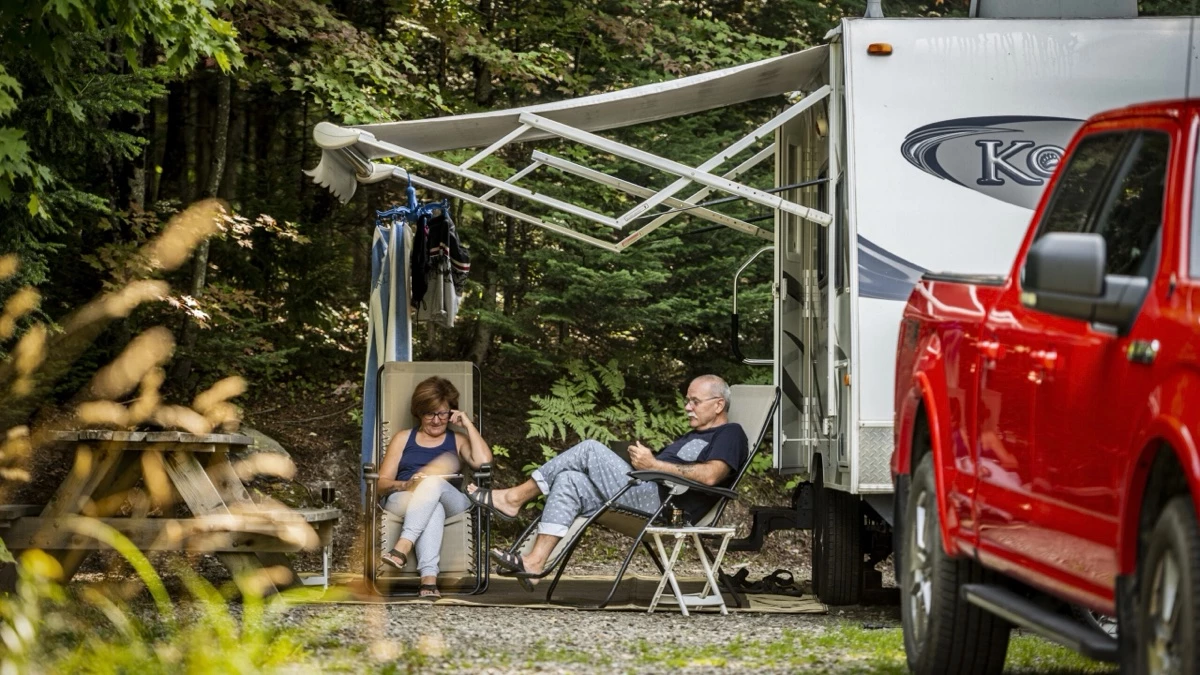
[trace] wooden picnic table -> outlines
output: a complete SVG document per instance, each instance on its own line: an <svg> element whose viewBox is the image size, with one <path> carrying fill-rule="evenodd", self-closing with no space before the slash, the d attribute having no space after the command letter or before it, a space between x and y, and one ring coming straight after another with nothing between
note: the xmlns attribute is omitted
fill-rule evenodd
<svg viewBox="0 0 1200 675"><path fill-rule="evenodd" d="M0 537L13 552L40 547L61 561L67 582L90 553L109 546L79 531L81 515L94 518L123 534L142 550L214 552L234 576L282 565L289 573L290 584L297 578L285 553L323 548L328 556L333 527L341 512L337 508L293 509L264 507L252 501L231 460L231 453L254 443L252 437L236 434L193 434L182 432L138 432L85 430L53 433L51 448L62 453L75 449L73 465L46 505L0 505ZM127 494L141 482L151 493L169 491L167 504L186 504L190 517L151 516L147 499L127 500ZM265 574L260 587L270 594L278 588Z"/></svg>

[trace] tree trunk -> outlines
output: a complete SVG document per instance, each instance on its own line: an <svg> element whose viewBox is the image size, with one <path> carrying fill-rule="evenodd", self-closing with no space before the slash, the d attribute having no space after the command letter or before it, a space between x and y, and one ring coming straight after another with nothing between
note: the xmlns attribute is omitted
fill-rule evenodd
<svg viewBox="0 0 1200 675"><path fill-rule="evenodd" d="M187 136L188 116L190 96L190 84L186 80L170 84L167 105L167 118L166 145L162 161L163 171L160 181L159 198L177 198L183 201L188 190L188 166L189 162Z"/></svg>
<svg viewBox="0 0 1200 675"><path fill-rule="evenodd" d="M475 58L473 66L473 71L475 79L475 89L474 93L475 103L481 106L490 105L494 89L491 82L491 73L489 65L480 58ZM479 7L479 13L485 17L482 33L486 36L491 36L494 29L495 18L492 0L481 0Z"/></svg>
<svg viewBox="0 0 1200 675"><path fill-rule="evenodd" d="M191 177L199 175L199 152L197 127L199 123L199 112L195 102L198 82L188 88L185 106L186 112L184 116L185 121L183 129L185 153L184 171L178 195L185 207L195 200L197 189L197 182Z"/></svg>
<svg viewBox="0 0 1200 675"><path fill-rule="evenodd" d="M484 319L484 315L495 311L497 304L497 296L499 288L498 276L490 258L477 262L478 273L485 279L484 290L480 301L481 305L480 317L476 322L470 346L468 350L468 358L482 368L487 359L491 345L493 334L492 324ZM492 210L483 210L482 230L487 237L496 229L499 218Z"/></svg>
<svg viewBox="0 0 1200 675"><path fill-rule="evenodd" d="M128 184L129 192L128 205L131 210L138 211L144 210L148 193L147 180L147 170L153 163L153 135L155 108L152 100L145 114L138 114L133 118L132 131L134 135L148 140L139 155L133 159ZM143 66L153 63L155 56L152 45L147 44L142 47L141 62Z"/></svg>
<svg viewBox="0 0 1200 675"><path fill-rule="evenodd" d="M230 96L230 116L226 156L226 164L221 185L218 196L230 203L232 210L236 211L236 204L238 193L238 184L242 169L243 159L246 153L246 133L248 117L245 113L245 99L240 91L233 89Z"/></svg>
<svg viewBox="0 0 1200 675"><path fill-rule="evenodd" d="M146 167L152 146L148 142L142 152L131 161L132 166L128 182L129 194L128 207L134 211L143 211L145 204L144 200L147 191L146 182ZM147 116L152 118L153 112L152 110L146 115L137 115L133 122L131 134L141 137L145 137Z"/></svg>
<svg viewBox="0 0 1200 675"><path fill-rule="evenodd" d="M228 132L230 116L231 86L231 77L225 74L219 74L217 84L217 105L214 114L214 124L211 154L212 161L207 174L208 180L202 195L207 198L215 197L220 189L225 169L228 145ZM193 358L191 353L195 346L198 328L195 322L189 320L185 322L182 341L182 356L177 363L175 378L176 382L185 387L193 366ZM191 294L194 298L202 295L206 282L206 275L209 252L209 240L205 239L197 248L193 257Z"/></svg>

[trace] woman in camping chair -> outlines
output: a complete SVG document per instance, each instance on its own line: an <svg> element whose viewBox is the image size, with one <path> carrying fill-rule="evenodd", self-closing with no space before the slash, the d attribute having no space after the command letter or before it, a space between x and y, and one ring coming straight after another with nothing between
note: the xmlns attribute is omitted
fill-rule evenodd
<svg viewBox="0 0 1200 675"><path fill-rule="evenodd" d="M404 518L402 532L394 547L382 556L383 562L402 569L414 551L421 576L419 591L421 597L440 597L437 584L444 523L447 518L467 510L472 502L450 481L461 482L461 461L474 468L493 460L490 448L467 415L458 410L459 393L451 381L435 376L422 381L414 390L410 407L417 428L401 430L390 441L379 471L378 487L380 494L386 496L383 506L387 511ZM461 426L467 433L451 432L449 425Z"/></svg>

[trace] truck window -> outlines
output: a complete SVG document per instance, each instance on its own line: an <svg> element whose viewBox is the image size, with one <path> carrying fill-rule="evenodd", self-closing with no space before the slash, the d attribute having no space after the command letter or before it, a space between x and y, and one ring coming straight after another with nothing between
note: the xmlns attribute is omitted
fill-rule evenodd
<svg viewBox="0 0 1200 675"><path fill-rule="evenodd" d="M1105 187L1110 184L1110 178L1128 144L1131 134L1127 132L1111 132L1092 135L1082 140L1076 148L1056 185L1055 190L1039 228L1038 237L1050 232L1086 232L1090 218Z"/></svg>
<svg viewBox="0 0 1200 675"><path fill-rule="evenodd" d="M1166 133L1155 131L1141 131L1134 136L1111 188L1103 201L1092 230L1105 238L1107 253L1106 274L1150 277L1157 267L1158 239L1163 213L1167 164L1171 140Z"/></svg>

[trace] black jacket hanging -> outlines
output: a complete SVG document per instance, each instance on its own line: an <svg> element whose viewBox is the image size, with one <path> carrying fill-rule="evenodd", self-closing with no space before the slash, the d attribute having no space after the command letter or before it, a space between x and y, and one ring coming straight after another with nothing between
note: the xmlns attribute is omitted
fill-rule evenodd
<svg viewBox="0 0 1200 675"><path fill-rule="evenodd" d="M457 308L457 297L447 297L461 295L465 289L465 283L469 273L469 251L459 240L456 229L447 209L435 209L433 213L421 212L417 217L410 259L411 277L411 306L422 310L428 289L435 284L439 284L438 305L431 317L446 325L452 325Z"/></svg>

